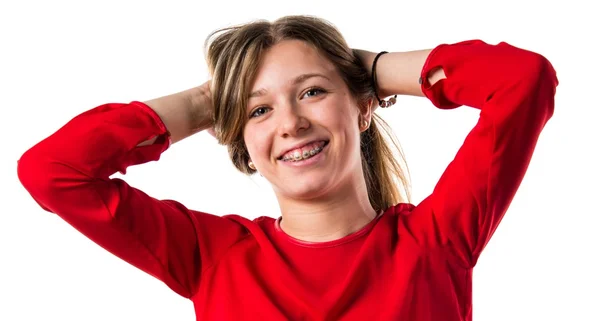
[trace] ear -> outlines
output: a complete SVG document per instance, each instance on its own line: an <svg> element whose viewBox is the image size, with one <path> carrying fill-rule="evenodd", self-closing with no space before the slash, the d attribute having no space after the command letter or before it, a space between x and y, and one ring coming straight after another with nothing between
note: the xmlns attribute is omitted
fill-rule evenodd
<svg viewBox="0 0 600 321"><path fill-rule="evenodd" d="M359 113L358 118L359 128L361 125L361 121L366 120L368 124L370 124L372 120L373 112L375 110L374 105L375 99L372 97L368 99L359 104ZM361 132L367 129L363 129L361 128Z"/></svg>

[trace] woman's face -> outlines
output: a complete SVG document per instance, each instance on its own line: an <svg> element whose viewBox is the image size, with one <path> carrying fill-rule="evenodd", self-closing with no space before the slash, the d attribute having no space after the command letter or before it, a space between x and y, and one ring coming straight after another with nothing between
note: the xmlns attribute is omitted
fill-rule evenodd
<svg viewBox="0 0 600 321"><path fill-rule="evenodd" d="M360 116L356 101L333 65L315 49L304 42L296 40L288 40L275 45L264 54L261 61L246 111L248 119L244 131L244 138L250 157L258 171L271 183L276 194L280 197L306 200L325 196L340 189L358 178L362 179L362 172L360 154Z"/></svg>

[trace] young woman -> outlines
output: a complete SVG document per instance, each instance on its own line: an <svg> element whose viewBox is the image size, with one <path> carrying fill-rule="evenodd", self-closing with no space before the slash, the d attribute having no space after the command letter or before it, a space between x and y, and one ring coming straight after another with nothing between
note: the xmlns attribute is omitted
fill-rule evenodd
<svg viewBox="0 0 600 321"><path fill-rule="evenodd" d="M257 22L222 30L209 37L207 57L212 79L199 87L146 102L110 103L86 111L26 152L19 161L18 174L23 185L42 208L56 214L105 249L166 283L173 291L192 300L199 320L471 320L471 271L507 209L525 173L540 132L553 113L555 89L558 83L553 67L543 56L503 43L492 45L476 40L440 45L432 49L411 52L381 53L350 49L338 31L325 21L310 17L288 16L273 22ZM175 201L155 199L119 179L108 178L117 171L124 174L129 166L158 160L171 144L206 129L227 146L233 163L243 174L259 173L271 183L281 210L280 218L262 217L252 220L236 215L219 216L190 209ZM377 107L392 107L397 95L425 96L438 108L449 109L467 105L481 110L481 117L427 199L414 206L408 201L402 165L382 134L386 124L373 113Z"/></svg>

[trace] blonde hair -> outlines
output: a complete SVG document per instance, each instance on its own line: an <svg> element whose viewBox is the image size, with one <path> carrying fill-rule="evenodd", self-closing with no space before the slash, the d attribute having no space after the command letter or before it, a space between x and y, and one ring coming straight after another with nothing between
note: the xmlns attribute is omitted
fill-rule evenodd
<svg viewBox="0 0 600 321"><path fill-rule="evenodd" d="M243 137L243 131L246 121L245 108L258 67L262 53L282 40L301 40L313 46L336 66L341 76L358 102L364 106L375 95L368 72L347 44L340 32L329 22L319 18L307 16L285 16L273 22L261 20L241 25L219 29L210 34L206 40L206 57L212 80L211 88L213 97L215 133L219 143L227 146L231 161L238 170L249 175L255 172L248 166L249 156ZM405 174L406 162L400 147L387 123L379 115L373 114L373 121L370 127L361 134L361 160L370 202L373 208L378 211L400 203L410 201L410 192L408 179ZM389 146L382 132L386 134L394 149Z"/></svg>

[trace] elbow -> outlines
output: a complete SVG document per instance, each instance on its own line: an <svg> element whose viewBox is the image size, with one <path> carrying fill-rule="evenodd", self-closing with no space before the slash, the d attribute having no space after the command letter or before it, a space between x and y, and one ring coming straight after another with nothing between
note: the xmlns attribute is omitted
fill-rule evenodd
<svg viewBox="0 0 600 321"><path fill-rule="evenodd" d="M40 157L36 153L35 147L23 153L23 155L17 161L17 176L21 184L36 202L45 210L50 211L46 205L44 205L42 199L44 199L43 195L49 194L48 189L49 185L46 179L47 175L43 172L44 164Z"/></svg>
<svg viewBox="0 0 600 321"><path fill-rule="evenodd" d="M23 154L17 162L17 176L21 184L37 204L45 210L49 212L55 213L54 209L55 200L61 192L57 182L62 180L64 185L65 180L60 178L66 178L67 176L61 174L59 170L44 151L40 151L40 146L35 146Z"/></svg>
<svg viewBox="0 0 600 321"><path fill-rule="evenodd" d="M40 180L39 175L36 175L36 169L40 168L39 164L36 160L35 152L32 148L23 154L17 161L17 175L19 180L22 185L30 194L33 189L38 189L34 186L36 186Z"/></svg>
<svg viewBox="0 0 600 321"><path fill-rule="evenodd" d="M522 97L527 101L526 105L530 107L532 112L545 121L551 118L554 112L554 98L558 84L558 80L556 72L553 66L549 60L540 54L524 50L520 52L518 68L519 72L515 73L514 82L518 91L522 93Z"/></svg>
<svg viewBox="0 0 600 321"><path fill-rule="evenodd" d="M536 84L542 84L547 85L554 90L558 84L558 80L555 69L549 60L544 56L539 53L516 47L505 42L500 42L497 47L497 56L488 58L497 59L501 61L499 69L500 74L505 76L509 83L516 83L521 85L526 84L534 88Z"/></svg>
<svg viewBox="0 0 600 321"><path fill-rule="evenodd" d="M537 76L536 96L538 100L538 103L533 105L538 105L542 110L542 114L545 114L545 119L546 121L551 118L554 112L556 89L559 83L556 71L550 61L543 56L536 53L537 57L535 63L535 73Z"/></svg>
<svg viewBox="0 0 600 321"><path fill-rule="evenodd" d="M558 85L558 80L556 72L553 66L549 60L541 54L535 53L530 53L530 57L524 61L530 66L522 68L530 75L530 79L542 87L549 87L554 95L555 90Z"/></svg>

